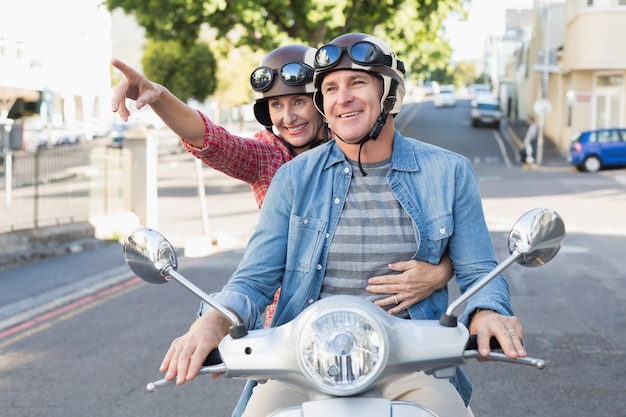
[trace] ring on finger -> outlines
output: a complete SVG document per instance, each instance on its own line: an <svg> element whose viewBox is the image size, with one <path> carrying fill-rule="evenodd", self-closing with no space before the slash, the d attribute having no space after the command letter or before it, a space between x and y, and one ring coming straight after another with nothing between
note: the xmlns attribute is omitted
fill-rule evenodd
<svg viewBox="0 0 626 417"><path fill-rule="evenodd" d="M393 295L394 300L396 304L399 304L400 302L397 296L398 295Z"/></svg>
<svg viewBox="0 0 626 417"><path fill-rule="evenodd" d="M517 337L516 331L513 329L508 329L507 331L511 337Z"/></svg>

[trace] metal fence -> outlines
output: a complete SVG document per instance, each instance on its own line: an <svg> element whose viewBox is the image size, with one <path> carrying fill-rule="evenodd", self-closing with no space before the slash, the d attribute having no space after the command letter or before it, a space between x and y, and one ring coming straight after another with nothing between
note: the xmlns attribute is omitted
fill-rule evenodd
<svg viewBox="0 0 626 417"><path fill-rule="evenodd" d="M108 148L104 141L95 140L76 144L59 146L48 149L40 149L35 152L14 151L10 163L5 157L0 166L0 234L24 230L88 221L91 216L114 214L128 209L130 188L129 180L131 165L131 155L127 150Z"/></svg>

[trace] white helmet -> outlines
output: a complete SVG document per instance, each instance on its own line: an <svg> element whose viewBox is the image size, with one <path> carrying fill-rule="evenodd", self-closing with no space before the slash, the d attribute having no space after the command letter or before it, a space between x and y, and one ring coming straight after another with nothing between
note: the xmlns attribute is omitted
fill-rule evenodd
<svg viewBox="0 0 626 417"><path fill-rule="evenodd" d="M403 62L399 60L388 44L376 37L361 33L348 33L334 39L328 44L318 49L315 56L315 73L313 82L315 86L314 100L318 110L324 115L323 104L323 96L319 88L325 75L333 71L349 69L373 73L383 79L383 94L381 98L381 112L394 115L400 112L405 93L404 76L405 70Z"/></svg>

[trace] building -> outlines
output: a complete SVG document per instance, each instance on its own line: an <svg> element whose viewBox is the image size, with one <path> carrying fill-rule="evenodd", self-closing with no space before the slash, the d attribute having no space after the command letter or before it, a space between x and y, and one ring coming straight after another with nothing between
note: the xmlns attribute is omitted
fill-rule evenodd
<svg viewBox="0 0 626 417"><path fill-rule="evenodd" d="M485 59L485 75L495 89L500 102L503 114L510 119L516 119L518 112L518 86L511 74L515 73L516 64L520 62L518 56L518 51L522 50L524 46L528 44L531 38L533 13L533 9L506 9L505 14L505 24L503 36L493 36L486 38Z"/></svg>
<svg viewBox="0 0 626 417"><path fill-rule="evenodd" d="M508 66L508 76L516 86L517 93L514 98L522 119L534 113L544 135L554 141L558 148L564 152L568 150L572 136L578 131L609 126L626 126L626 89L624 80L626 76L626 49L620 46L620 42L626 35L626 0L535 0L532 38L518 50L514 64Z"/></svg>
<svg viewBox="0 0 626 417"><path fill-rule="evenodd" d="M626 38L626 0L567 0L566 5L566 22L563 48L557 52L559 71L555 76L556 89L551 90L552 94L550 98L556 105L557 111L548 121L546 128L557 138L562 147L568 146L570 138L575 131L612 126L626 126L626 92L625 88L626 68L626 49L621 46L621 39Z"/></svg>
<svg viewBox="0 0 626 417"><path fill-rule="evenodd" d="M76 127L111 117L110 102L111 80L109 66L111 54L111 21L110 14L99 0L24 0L20 1L0 0L3 12L0 16L0 107L0 123L6 124L30 115L41 118L43 125L58 127Z"/></svg>

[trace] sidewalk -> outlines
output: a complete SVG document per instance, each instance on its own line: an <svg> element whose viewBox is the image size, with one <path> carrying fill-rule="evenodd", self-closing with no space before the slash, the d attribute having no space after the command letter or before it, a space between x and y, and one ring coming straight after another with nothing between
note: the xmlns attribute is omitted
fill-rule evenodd
<svg viewBox="0 0 626 417"><path fill-rule="evenodd" d="M167 173L165 179L160 176L158 204L158 224L155 228L168 239L177 250L180 265L189 257L201 258L203 262L211 262L212 255L223 251L240 250L244 247L257 222L259 211L249 185L209 168L203 169L210 231L210 236L206 236L203 229L202 212L197 193L197 180L193 157L183 154L160 161L159 169ZM17 325L52 310L127 280L134 276L124 261L122 244L115 242L94 239L75 245L59 256L34 261L0 270L0 331Z"/></svg>
<svg viewBox="0 0 626 417"><path fill-rule="evenodd" d="M524 167L526 169L548 171L573 171L575 170L567 160L567 156L561 150L557 148L554 142L549 137L544 137L543 160L541 165L531 164L525 164ZM507 135L518 151L521 149L524 137L528 128L527 121L521 120L511 122L507 120L503 120L500 131ZM516 160L520 163L518 152Z"/></svg>

